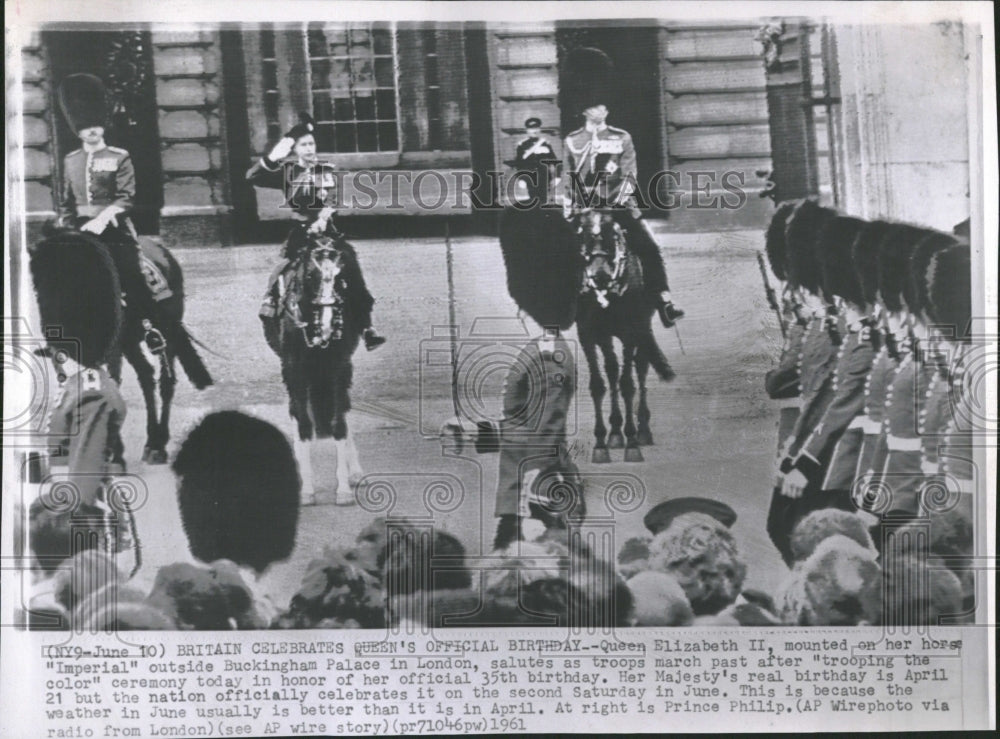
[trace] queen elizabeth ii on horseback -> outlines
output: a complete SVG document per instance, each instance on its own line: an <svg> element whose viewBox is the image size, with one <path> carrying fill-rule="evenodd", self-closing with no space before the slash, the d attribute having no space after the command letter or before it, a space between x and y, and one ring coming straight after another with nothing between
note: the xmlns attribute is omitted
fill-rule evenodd
<svg viewBox="0 0 1000 739"><path fill-rule="evenodd" d="M313 134L314 124L309 114L301 113L299 122L288 131L273 148L247 171L246 179L256 186L282 190L285 196L284 207L290 210L294 224L284 244L282 254L284 261L275 269L268 284L260 314L265 323L278 315L280 297L280 279L287 269L304 254L311 241L324 237L342 240L332 223L338 201L338 181L332 164L320 161L317 155L317 145ZM374 300L368 292L359 267L352 276L354 284L348 286L348 291L353 297L351 308L367 348L370 352L385 342L385 338L378 335L371 323L371 310ZM284 161L294 152L295 161Z"/></svg>

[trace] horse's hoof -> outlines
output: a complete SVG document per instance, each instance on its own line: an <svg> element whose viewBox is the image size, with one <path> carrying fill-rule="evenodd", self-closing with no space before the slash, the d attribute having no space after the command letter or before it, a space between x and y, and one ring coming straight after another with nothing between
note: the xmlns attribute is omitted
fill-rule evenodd
<svg viewBox="0 0 1000 739"><path fill-rule="evenodd" d="M318 499L316 493L311 494L305 495L302 496L302 501L301 505L304 507L309 507L318 505Z"/></svg>
<svg viewBox="0 0 1000 739"><path fill-rule="evenodd" d="M624 462L643 462L644 458L641 451L638 446L630 446L625 449Z"/></svg>
<svg viewBox="0 0 1000 739"><path fill-rule="evenodd" d="M361 484L365 477L364 475L353 475L349 477L349 485L352 490L358 488Z"/></svg>
<svg viewBox="0 0 1000 739"><path fill-rule="evenodd" d="M357 501L355 493L351 488L346 490L339 486L335 494L334 501L335 505L340 506L348 506L356 504Z"/></svg>
<svg viewBox="0 0 1000 739"><path fill-rule="evenodd" d="M593 449L592 454L592 463L597 464L601 464L610 463L611 460L609 450L605 447L598 447Z"/></svg>
<svg viewBox="0 0 1000 739"><path fill-rule="evenodd" d="M620 449L624 447L625 443L623 435L619 432L613 432L608 436L607 443L608 449Z"/></svg>
<svg viewBox="0 0 1000 739"><path fill-rule="evenodd" d="M167 463L168 459L166 451L161 449L156 449L146 448L143 453L142 460L145 463L151 465L162 465Z"/></svg>
<svg viewBox="0 0 1000 739"><path fill-rule="evenodd" d="M652 446L654 443L652 435L650 431L647 429L645 430L638 430L636 437L636 443L640 446Z"/></svg>

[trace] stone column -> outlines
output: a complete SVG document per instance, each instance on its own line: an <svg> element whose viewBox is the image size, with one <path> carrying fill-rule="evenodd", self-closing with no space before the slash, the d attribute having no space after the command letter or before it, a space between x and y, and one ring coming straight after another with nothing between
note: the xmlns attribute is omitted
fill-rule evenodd
<svg viewBox="0 0 1000 739"><path fill-rule="evenodd" d="M842 97L841 162L838 171L843 210L863 217L901 220L949 231L969 215L969 170L967 100L969 78L962 24L944 22L919 25L886 24L837 27Z"/></svg>
<svg viewBox="0 0 1000 739"><path fill-rule="evenodd" d="M224 158L221 52L218 33L209 31L171 32L154 31L152 35L164 183L160 228L161 237L166 245L227 245L232 243L231 214L232 210Z"/></svg>

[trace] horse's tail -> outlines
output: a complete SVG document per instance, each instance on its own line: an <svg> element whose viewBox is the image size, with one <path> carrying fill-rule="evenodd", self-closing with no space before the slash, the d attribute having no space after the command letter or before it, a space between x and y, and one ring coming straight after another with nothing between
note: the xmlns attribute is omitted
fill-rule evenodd
<svg viewBox="0 0 1000 739"><path fill-rule="evenodd" d="M201 390L215 383L192 341L191 335L183 324L177 322L172 338L172 349L189 379L196 388Z"/></svg>
<svg viewBox="0 0 1000 739"><path fill-rule="evenodd" d="M652 330L648 330L642 334L637 347L640 357L646 359L656 372L661 379L665 381L672 381L677 376L657 343Z"/></svg>

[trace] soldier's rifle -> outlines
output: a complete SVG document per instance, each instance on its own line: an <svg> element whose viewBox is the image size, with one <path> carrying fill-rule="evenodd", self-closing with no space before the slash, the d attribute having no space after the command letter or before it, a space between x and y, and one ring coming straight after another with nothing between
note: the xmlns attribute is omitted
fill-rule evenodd
<svg viewBox="0 0 1000 739"><path fill-rule="evenodd" d="M763 282L766 296L769 305L776 315L783 338L787 336L787 328L777 297L776 293L770 282L769 278L762 254L758 251L756 254L757 261Z"/></svg>

